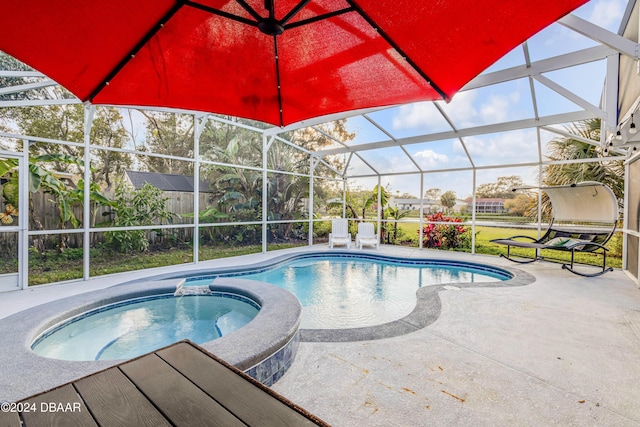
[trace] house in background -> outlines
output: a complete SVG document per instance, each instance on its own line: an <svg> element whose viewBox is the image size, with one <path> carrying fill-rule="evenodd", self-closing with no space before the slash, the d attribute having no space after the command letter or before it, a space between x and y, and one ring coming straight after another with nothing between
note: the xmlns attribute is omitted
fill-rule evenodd
<svg viewBox="0 0 640 427"><path fill-rule="evenodd" d="M477 198L476 201L476 213L493 214L501 214L506 212L505 205L506 199L500 198ZM472 204L470 201L468 206L470 213L472 209Z"/></svg>
<svg viewBox="0 0 640 427"><path fill-rule="evenodd" d="M442 212L452 212L459 213L466 209L467 205L466 201L457 198L455 204L450 210L443 206L439 200L429 199L405 198L398 198L392 197L389 202L389 206L401 210L414 210L419 211L422 203L423 205L423 212L427 215L431 213Z"/></svg>
<svg viewBox="0 0 640 427"><path fill-rule="evenodd" d="M391 197L388 203L390 207L396 208L400 210L419 210L422 202L425 212L436 211L441 210L440 202L438 200L430 199L406 198L401 198Z"/></svg>

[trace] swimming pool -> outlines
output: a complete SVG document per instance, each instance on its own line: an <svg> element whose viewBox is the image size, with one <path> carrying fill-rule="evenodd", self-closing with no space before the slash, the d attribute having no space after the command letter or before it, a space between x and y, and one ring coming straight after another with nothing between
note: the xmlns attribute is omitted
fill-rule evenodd
<svg viewBox="0 0 640 427"><path fill-rule="evenodd" d="M199 344L211 341L236 331L251 321L258 313L260 306L251 299L236 294L217 292L206 295L188 295L176 297L172 294L155 295L127 300L93 309L64 321L41 334L32 344L32 348L35 353L42 356L64 360L116 360L132 358L187 338Z"/></svg>
<svg viewBox="0 0 640 427"><path fill-rule="evenodd" d="M278 251L265 259L252 263L253 256L217 260L213 265L197 269L188 265L176 267L104 288L78 294L20 311L0 320L0 328L3 332L3 345L0 349L0 363L3 367L1 383L7 385L3 389L7 400L16 401L24 397L112 366L116 361L69 361L39 356L31 350L30 344L45 331L68 319L99 307L129 299L174 292L186 278L207 277L212 291L230 292L249 297L260 304L261 308L254 320L235 332L205 343L201 346L266 385L272 385L286 372L295 359L299 342L350 342L383 339L405 335L429 326L439 319L441 312L441 296L459 289L517 287L535 283L535 277L527 272L508 266L494 269L505 274L504 278L492 282L447 284L417 287L417 303L409 315L385 324L365 327L334 329L299 329L303 310L298 298L285 289L264 282L246 279L242 274L263 272L290 262L326 256L350 256L359 254L355 251L325 250L320 251L310 248L307 253L298 249L285 252ZM425 260L422 252L415 251L417 264L434 263L446 266L450 261ZM483 270L494 270L490 264L453 262L458 266L471 265ZM372 258L411 261L413 259L370 254Z"/></svg>
<svg viewBox="0 0 640 427"><path fill-rule="evenodd" d="M464 262L436 260L407 259L369 255L340 255L314 254L301 256L257 270L222 273L217 275L188 278L184 286L206 285L218 277L240 276L244 278L266 282L284 288L297 296L303 307L301 329L336 329L372 326L394 321L409 314L416 307L416 291L423 287L445 284L484 283L508 280L514 278L511 273L500 268Z"/></svg>

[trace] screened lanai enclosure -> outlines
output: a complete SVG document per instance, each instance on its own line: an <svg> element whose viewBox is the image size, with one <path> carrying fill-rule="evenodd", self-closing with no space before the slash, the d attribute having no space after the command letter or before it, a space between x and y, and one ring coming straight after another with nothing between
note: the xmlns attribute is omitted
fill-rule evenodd
<svg viewBox="0 0 640 427"><path fill-rule="evenodd" d="M319 22L358 34L358 40L369 41L370 27L383 13L350 1L325 15L319 11L326 2L297 3L302 15L295 19L276 7L269 16L287 15L279 24L284 32L264 35L280 49L275 62L278 91L264 95L219 70L212 86L200 74L195 83L163 104L165 89L133 67L140 58L162 45L164 24L174 32L170 12L142 39L159 42L155 47L129 46L131 54L111 71L79 72L83 55L98 47L88 40L75 59L47 54L20 17L26 12L18 5L5 18L15 23L0 38L0 290L6 291L43 283L85 279L112 273L306 245L326 245L332 218L347 217L354 234L359 221L373 222L383 244L498 255L505 249L489 241L521 232L538 237L553 215L542 187L597 180L612 189L619 200L621 214L615 236L609 242L608 262L638 280L640 167L635 153L640 140L634 116L640 104L638 31L639 13L635 2L593 0L588 2L548 2L561 8L540 19L521 40L510 39L482 55L476 51L494 34L497 41L503 32L473 25L450 57L446 37L432 41L441 44L438 58L426 57L427 34L378 30L381 38L346 61L347 52L330 51L325 60L307 68L319 74L296 85L306 69L295 69L285 58L291 31ZM220 19L234 13L233 25L264 26L273 21L248 22L259 8L250 2L216 8L213 1L194 7ZM252 96L279 100L274 105L260 104L253 113L242 109ZM206 104L200 94L222 92L223 109ZM192 70L185 66L170 79L193 79ZM467 76L456 68L457 61L479 68ZM575 222L566 226L597 229L598 224ZM388 74L391 62L404 78ZM428 73L422 71L439 58L438 67ZM459 24L468 28L474 17L466 17ZM334 82L348 74L342 89ZM119 72L131 80L122 87ZM506 11L498 20L509 21ZM18 44L10 37L24 37Z"/></svg>

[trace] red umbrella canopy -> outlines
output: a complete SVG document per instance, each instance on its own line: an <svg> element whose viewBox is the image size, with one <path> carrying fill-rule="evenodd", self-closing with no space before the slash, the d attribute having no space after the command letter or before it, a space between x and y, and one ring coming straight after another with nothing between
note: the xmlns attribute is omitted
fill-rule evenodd
<svg viewBox="0 0 640 427"><path fill-rule="evenodd" d="M582 0L431 0L112 0L21 0L4 2L0 49L52 78L82 100L98 104L170 107L239 116L282 126L310 118L345 111L425 100L449 99L463 86L499 58L540 30L586 2Z"/></svg>

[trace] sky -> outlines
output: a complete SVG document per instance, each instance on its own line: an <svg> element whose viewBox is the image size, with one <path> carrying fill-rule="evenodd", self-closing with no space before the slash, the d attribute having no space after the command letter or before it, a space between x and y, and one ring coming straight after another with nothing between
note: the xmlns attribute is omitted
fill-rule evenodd
<svg viewBox="0 0 640 427"><path fill-rule="evenodd" d="M464 138L469 157L457 139L404 146L422 168L433 171L470 167L469 155L477 167L532 162L538 158L536 129L514 131ZM499 123L534 117L532 98L528 78L492 86L458 93L449 104L437 101L458 129ZM423 102L388 109L370 114L371 118L397 138L452 130L431 102ZM598 44L555 22L527 41L531 59L535 61L594 46ZM605 74L605 62L598 62L544 74L547 78L569 89L594 105L599 105ZM354 159L350 165L349 175L372 174L367 163L381 173L416 171L415 167L399 147L361 152L364 160ZM626 0L593 0L572 13L617 34L627 4ZM470 171L457 172L438 172L426 174L424 189L435 188L454 191L459 198L465 198L472 193L473 176ZM579 107L540 83L534 82L538 109L540 116L583 110ZM477 170L476 184L495 182L497 176L520 175L527 184L534 185L537 180L538 167ZM347 127L356 134L353 145L390 139L362 117L348 119ZM393 194L409 193L419 197L420 191L419 174L383 177L382 185L390 188ZM524 64L525 56L522 47L518 46L486 70L491 72ZM377 178L354 180L354 185L367 189L377 184ZM543 146L558 135L542 131Z"/></svg>

